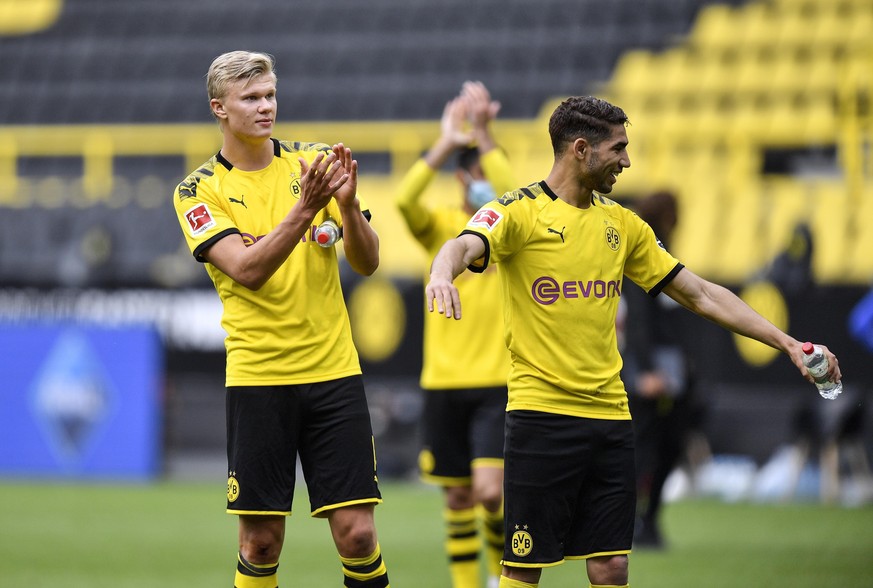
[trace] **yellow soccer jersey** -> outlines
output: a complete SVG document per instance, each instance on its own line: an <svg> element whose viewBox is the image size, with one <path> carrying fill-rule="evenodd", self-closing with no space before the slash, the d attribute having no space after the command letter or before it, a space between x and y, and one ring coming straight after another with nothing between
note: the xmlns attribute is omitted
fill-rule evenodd
<svg viewBox="0 0 873 588"><path fill-rule="evenodd" d="M472 320L451 321L438 313L425 313L424 357L420 383L424 389L451 389L473 387L494 387L506 385L509 371L509 353L501 336L502 300L497 267L491 267L481 277L463 273L454 281L461 295L464 315ZM441 209L432 212L432 223L429 232L431 245L428 249L428 256L432 259L443 244L458 235L470 218L468 214L460 210Z"/></svg>
<svg viewBox="0 0 873 588"><path fill-rule="evenodd" d="M450 389L506 386L509 369L509 354L499 330L503 315L501 291L496 268L491 268L480 277L462 273L455 281L462 300L464 315L472 320L452 321L437 313L425 313L424 322L423 361L420 384L423 389ZM470 217L468 213L456 208L430 208L420 207L413 212L424 227L420 232L413 231L415 237L427 252L429 260L433 258L445 242L455 237L462 231ZM437 173L421 159L412 167L401 185L399 200L416 201ZM511 170L505 155L502 151L495 149L483 155L481 160L485 174L496 191L512 185L507 178ZM458 353L461 344L464 352Z"/></svg>
<svg viewBox="0 0 873 588"><path fill-rule="evenodd" d="M469 269L481 272L493 263L499 264L504 304L505 339L512 356L508 410L526 409L575 416L606 419L630 419L627 396L619 376L622 363L617 347L615 324L623 277L629 278L654 296L684 267L661 247L650 227L634 213L603 197L595 195L589 209L576 208L559 199L543 181L513 192L483 207L469 222L464 232L479 235L486 243L486 254Z"/></svg>
<svg viewBox="0 0 873 588"><path fill-rule="evenodd" d="M259 291L253 291L237 283L208 262L205 266L223 304L222 326L227 334L225 341L227 355L226 386L286 385L324 381L361 373L358 356L352 340L350 324L341 289L336 248L322 248L314 241L314 231L319 224L330 217L341 227L341 216L335 201L316 215L311 228L276 272ZM265 169L251 172L236 169L219 153L190 175L175 190L174 207L188 245L197 260L206 262L201 253L219 239L238 232L248 246L269 233L290 211L300 195L300 157L311 163L319 152L331 149L326 144L281 142L274 139L274 159Z"/></svg>

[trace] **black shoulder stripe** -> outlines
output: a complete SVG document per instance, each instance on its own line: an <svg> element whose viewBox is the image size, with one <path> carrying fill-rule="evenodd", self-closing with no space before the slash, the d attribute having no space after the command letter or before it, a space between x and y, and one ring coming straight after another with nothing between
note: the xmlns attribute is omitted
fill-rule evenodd
<svg viewBox="0 0 873 588"><path fill-rule="evenodd" d="M553 201L558 199L558 197L546 183L544 180L539 182L539 185L546 195L550 197Z"/></svg>
<svg viewBox="0 0 873 588"><path fill-rule="evenodd" d="M523 187L519 190L527 197L533 199L537 198L536 197L530 189L526 187Z"/></svg>
<svg viewBox="0 0 873 588"><path fill-rule="evenodd" d="M222 155L220 150L216 156L216 160L224 166L228 171L232 170L234 166Z"/></svg>

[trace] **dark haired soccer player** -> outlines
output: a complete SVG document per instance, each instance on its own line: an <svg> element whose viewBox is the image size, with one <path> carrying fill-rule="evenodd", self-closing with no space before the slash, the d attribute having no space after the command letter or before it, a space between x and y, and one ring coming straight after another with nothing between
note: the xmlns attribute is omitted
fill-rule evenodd
<svg viewBox="0 0 873 588"><path fill-rule="evenodd" d="M272 137L277 108L276 79L271 55L237 51L217 56L206 75L209 104L224 137L220 151L179 185L173 198L178 220L196 260L203 262L223 304L227 354L226 381L228 464L227 513L239 515L239 548L235 588L276 588L279 558L285 535L285 517L291 514L297 455L301 461L313 516L327 518L341 563L345 587L385 588L389 585L376 534L373 505L380 502L372 429L358 359L341 290L336 247L316 241L318 227L329 219L341 228L343 249L350 266L361 275L373 274L379 263L378 238L368 222L369 215L356 195L357 165L348 148L338 145L278 141Z"/></svg>
<svg viewBox="0 0 873 588"><path fill-rule="evenodd" d="M547 178L509 194L479 210L459 237L447 242L434 259L427 291L428 308L460 320L462 305L453 281L466 267L479 272L498 262L503 286L505 337L512 357L505 448L505 508L506 544L500 588L529 588L537 586L543 569L570 559L584 559L591 586L628 586L628 557L633 539L635 496L633 435L625 390L619 375L622 363L617 349L615 323L622 280L628 278L656 297L662 291L690 310L737 333L761 341L787 354L811 382L802 362L801 343L775 327L728 290L694 275L660 246L651 229L638 216L601 195L610 193L618 175L630 165L625 113L621 109L594 97L572 97L558 105L548 125L555 161ZM841 379L835 356L827 350L830 378Z"/></svg>

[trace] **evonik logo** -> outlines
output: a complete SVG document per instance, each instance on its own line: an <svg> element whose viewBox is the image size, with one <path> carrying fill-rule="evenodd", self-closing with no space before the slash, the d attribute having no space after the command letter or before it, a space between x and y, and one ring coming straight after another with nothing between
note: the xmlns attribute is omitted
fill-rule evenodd
<svg viewBox="0 0 873 588"><path fill-rule="evenodd" d="M545 305L553 304L561 298L567 299L586 298L592 297L596 298L621 297L621 280L612 280L608 281L600 280L572 280L560 282L551 277L543 276L535 280L532 285L531 292L533 299L539 303Z"/></svg>

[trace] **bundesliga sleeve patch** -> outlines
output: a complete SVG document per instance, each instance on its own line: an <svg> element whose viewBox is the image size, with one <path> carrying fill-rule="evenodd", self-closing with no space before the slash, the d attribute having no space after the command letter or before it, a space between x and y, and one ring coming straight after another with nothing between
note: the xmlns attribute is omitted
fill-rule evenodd
<svg viewBox="0 0 873 588"><path fill-rule="evenodd" d="M208 207L204 202L197 205L185 212L185 217L188 223L189 232L192 236L196 236L206 231L216 225L216 221L212 217Z"/></svg>
<svg viewBox="0 0 873 588"><path fill-rule="evenodd" d="M478 211L468 223L468 227L480 227L485 228L490 231L498 224L503 217L503 215L491 209L486 208Z"/></svg>

